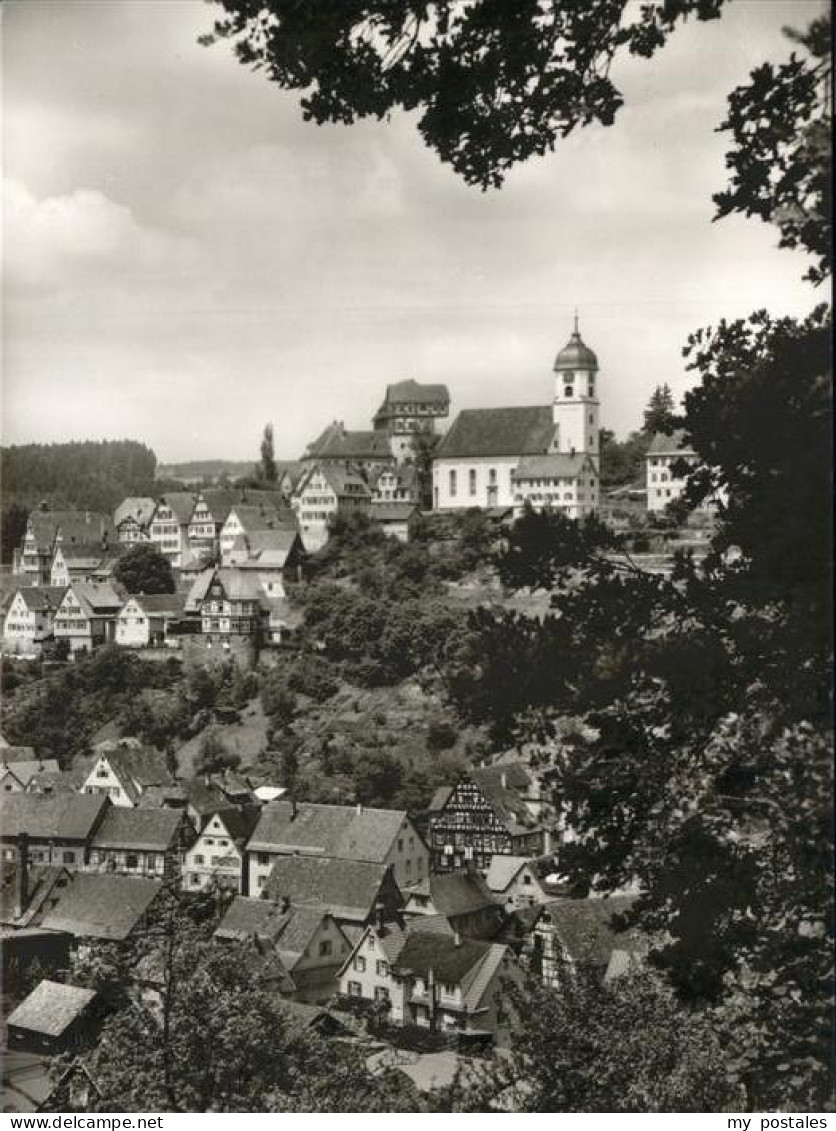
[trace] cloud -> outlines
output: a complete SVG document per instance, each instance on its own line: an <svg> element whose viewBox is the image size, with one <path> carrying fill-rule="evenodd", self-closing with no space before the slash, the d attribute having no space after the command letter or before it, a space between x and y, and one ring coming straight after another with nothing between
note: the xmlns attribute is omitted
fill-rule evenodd
<svg viewBox="0 0 836 1131"><path fill-rule="evenodd" d="M106 288L115 279L123 285L130 279L160 280L195 270L202 256L196 242L139 224L130 209L113 201L98 190L78 189L69 194L38 199L20 181L6 180L3 184L3 220L7 284L55 292L65 286Z"/></svg>

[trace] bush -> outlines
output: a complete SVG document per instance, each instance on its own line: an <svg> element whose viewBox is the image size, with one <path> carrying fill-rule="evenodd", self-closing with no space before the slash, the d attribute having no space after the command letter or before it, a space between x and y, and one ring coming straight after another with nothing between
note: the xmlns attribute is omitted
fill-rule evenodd
<svg viewBox="0 0 836 1131"><path fill-rule="evenodd" d="M451 724L443 721L434 721L429 724L427 732L427 747L431 752L436 753L449 749L455 745L458 737L456 730Z"/></svg>
<svg viewBox="0 0 836 1131"><path fill-rule="evenodd" d="M305 695L319 703L332 697L338 691L339 685L333 666L324 658L311 654L302 654L288 672L287 679L287 686L294 691Z"/></svg>

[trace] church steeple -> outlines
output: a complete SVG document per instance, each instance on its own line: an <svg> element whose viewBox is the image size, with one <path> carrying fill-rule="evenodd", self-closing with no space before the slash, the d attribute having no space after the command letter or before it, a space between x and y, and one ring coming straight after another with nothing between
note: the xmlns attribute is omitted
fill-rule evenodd
<svg viewBox="0 0 836 1131"><path fill-rule="evenodd" d="M574 311L574 330L567 344L558 354L554 363L555 381L555 392L553 406L553 420L556 427L557 450L564 453L587 453L593 460L597 468L599 460L599 406L597 395L598 360L596 354L584 342L580 334L578 310Z"/></svg>

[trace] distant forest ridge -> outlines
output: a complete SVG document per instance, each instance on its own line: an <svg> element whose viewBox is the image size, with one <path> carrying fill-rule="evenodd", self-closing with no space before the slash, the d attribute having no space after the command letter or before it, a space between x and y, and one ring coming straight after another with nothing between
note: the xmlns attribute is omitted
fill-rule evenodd
<svg viewBox="0 0 836 1131"><path fill-rule="evenodd" d="M207 480L216 480L226 476L230 479L254 476L256 464L254 460L245 461L216 460L191 461L179 463L158 464L156 470L156 479L177 480L184 482Z"/></svg>
<svg viewBox="0 0 836 1131"><path fill-rule="evenodd" d="M16 445L0 448L0 486L4 511L13 504L30 509L45 501L51 508L62 509L79 508L111 512L126 495L153 495L157 462L155 453L146 444L133 440L77 441L65 443Z"/></svg>

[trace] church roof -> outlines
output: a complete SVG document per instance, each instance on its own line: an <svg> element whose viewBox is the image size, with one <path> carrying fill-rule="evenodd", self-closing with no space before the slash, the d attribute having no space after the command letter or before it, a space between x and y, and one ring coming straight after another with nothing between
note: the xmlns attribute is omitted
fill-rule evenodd
<svg viewBox="0 0 836 1131"><path fill-rule="evenodd" d="M544 455L524 456L512 474L513 479L527 479L536 478L543 479L566 478L576 478L583 472L587 464L592 462L586 453L550 453Z"/></svg>
<svg viewBox="0 0 836 1131"><path fill-rule="evenodd" d="M575 323L575 328L568 343L557 355L554 366L554 371L595 370L599 369L597 356L583 341L580 334L576 316Z"/></svg>
<svg viewBox="0 0 836 1131"><path fill-rule="evenodd" d="M517 406L504 408L463 410L458 415L449 431L437 447L434 458L439 459L479 456L513 456L543 454L547 452L554 432L551 406Z"/></svg>
<svg viewBox="0 0 836 1131"><path fill-rule="evenodd" d="M303 458L307 461L314 459L329 460L361 460L366 458L381 459L393 459L388 438L384 433L372 431L347 431L341 422L336 421L325 429L321 435L309 445Z"/></svg>

